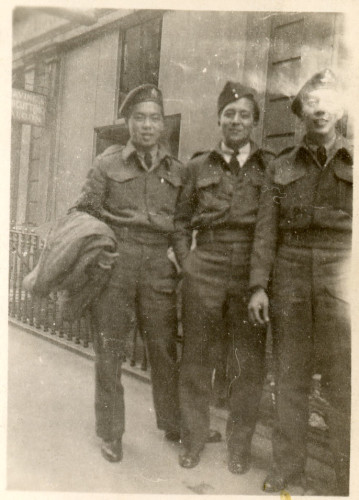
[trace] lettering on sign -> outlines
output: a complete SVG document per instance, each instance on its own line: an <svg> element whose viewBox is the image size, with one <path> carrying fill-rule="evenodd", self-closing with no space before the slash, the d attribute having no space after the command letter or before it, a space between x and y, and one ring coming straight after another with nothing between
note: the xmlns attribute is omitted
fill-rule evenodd
<svg viewBox="0 0 359 500"><path fill-rule="evenodd" d="M45 126L46 106L46 96L32 92L20 89L12 89L12 118L16 121L27 124L38 126Z"/></svg>

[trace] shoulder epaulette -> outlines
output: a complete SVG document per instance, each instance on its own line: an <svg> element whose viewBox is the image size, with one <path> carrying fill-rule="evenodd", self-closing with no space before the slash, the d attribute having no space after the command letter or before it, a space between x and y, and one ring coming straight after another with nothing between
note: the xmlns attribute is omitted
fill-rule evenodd
<svg viewBox="0 0 359 500"><path fill-rule="evenodd" d="M122 145L118 144L114 144L105 149L99 156L101 157L105 157L114 154L119 153L125 147Z"/></svg>
<svg viewBox="0 0 359 500"><path fill-rule="evenodd" d="M293 151L296 147L297 146L290 146L288 147L287 147L280 151L277 155L278 157L289 153Z"/></svg>
<svg viewBox="0 0 359 500"><path fill-rule="evenodd" d="M175 156L169 155L170 158L172 162L173 162L179 165L183 165L183 163L177 158Z"/></svg>
<svg viewBox="0 0 359 500"><path fill-rule="evenodd" d="M195 152L190 159L193 159L204 154L209 153L209 151L197 151L199 152Z"/></svg>
<svg viewBox="0 0 359 500"><path fill-rule="evenodd" d="M343 159L347 161L352 162L353 160L353 155L354 151L352 150L355 148L348 146L350 147L346 146L347 147L342 147L340 150L340 154L341 154Z"/></svg>
<svg viewBox="0 0 359 500"><path fill-rule="evenodd" d="M272 150L264 148L261 148L262 153L265 154L266 154L273 157L277 156L277 154Z"/></svg>
<svg viewBox="0 0 359 500"><path fill-rule="evenodd" d="M271 150L262 148L261 147L258 151L258 153L262 159L262 160L266 161L270 161L276 157L277 156L275 152Z"/></svg>

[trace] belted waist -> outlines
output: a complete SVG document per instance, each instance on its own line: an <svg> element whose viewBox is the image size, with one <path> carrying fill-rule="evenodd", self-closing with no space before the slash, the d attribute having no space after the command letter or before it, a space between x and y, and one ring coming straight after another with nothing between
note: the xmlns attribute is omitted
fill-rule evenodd
<svg viewBox="0 0 359 500"><path fill-rule="evenodd" d="M113 231L118 239L124 241L133 241L137 243L143 244L154 245L161 245L170 246L171 233L162 233L150 228L142 227L134 227L122 226L120 227L112 226Z"/></svg>
<svg viewBox="0 0 359 500"><path fill-rule="evenodd" d="M284 231L281 235L279 243L289 246L297 246L313 248L351 249L352 235L350 232L342 232L330 229L320 228L311 228L306 230L296 231Z"/></svg>
<svg viewBox="0 0 359 500"><path fill-rule="evenodd" d="M252 241L254 233L254 228L250 227L246 228L227 229L223 228L213 229L199 230L196 236L197 245L214 242L225 243L236 243L245 242L247 243Z"/></svg>

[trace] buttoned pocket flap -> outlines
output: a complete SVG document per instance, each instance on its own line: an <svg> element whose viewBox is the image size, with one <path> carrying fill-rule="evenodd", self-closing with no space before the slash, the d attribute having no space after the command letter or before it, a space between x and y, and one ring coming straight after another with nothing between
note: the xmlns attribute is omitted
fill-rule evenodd
<svg viewBox="0 0 359 500"><path fill-rule="evenodd" d="M163 178L173 186L175 187L179 187L182 185L182 181L180 175L175 174L171 172L168 172L160 176L160 178Z"/></svg>
<svg viewBox="0 0 359 500"><path fill-rule="evenodd" d="M275 170L274 179L275 183L283 186L288 185L300 179L305 176L306 172L303 168L288 167L290 168L279 168Z"/></svg>
<svg viewBox="0 0 359 500"><path fill-rule="evenodd" d="M117 182L122 183L132 180L136 178L140 175L140 173L135 171L127 170L123 168L120 168L116 169L109 169L107 172L107 176L112 180Z"/></svg>
<svg viewBox="0 0 359 500"><path fill-rule="evenodd" d="M197 180L197 184L198 188L204 188L212 185L216 185L220 183L221 179L221 176L217 175L213 176L207 177L202 177Z"/></svg>
<svg viewBox="0 0 359 500"><path fill-rule="evenodd" d="M349 183L353 183L353 169L351 165L341 164L337 164L334 168L335 175L340 179Z"/></svg>
<svg viewBox="0 0 359 500"><path fill-rule="evenodd" d="M263 172L253 168L246 174L245 172L245 175L248 175L251 182L254 186L258 187L262 186L264 178Z"/></svg>

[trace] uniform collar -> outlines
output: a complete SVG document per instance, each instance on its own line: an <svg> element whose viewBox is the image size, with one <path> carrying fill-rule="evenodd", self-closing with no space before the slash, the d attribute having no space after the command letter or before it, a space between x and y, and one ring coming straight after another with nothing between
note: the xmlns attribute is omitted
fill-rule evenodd
<svg viewBox="0 0 359 500"><path fill-rule="evenodd" d="M127 161L132 155L137 154L141 157L145 157L143 156L145 155L139 152L138 151L130 139L125 146L122 151L122 157L124 161ZM160 143L158 145L157 151L156 149L153 153L153 159L156 159L159 163L164 159L169 159L172 157L171 156L166 148Z"/></svg>
<svg viewBox="0 0 359 500"><path fill-rule="evenodd" d="M342 157L349 162L353 163L353 148L350 142L346 138L341 135L337 134L334 143L330 147L328 152L331 158L333 158L340 153ZM294 148L294 152L296 156L304 152L309 152L315 159L315 155L317 147L309 143L305 135L302 140L297 147Z"/></svg>
<svg viewBox="0 0 359 500"><path fill-rule="evenodd" d="M327 155L331 155L334 152L337 140L337 138L335 134L332 140L329 144L325 145L324 147L327 153ZM311 143L307 136L306 135L303 139L309 150L310 150L316 154L319 147L317 144Z"/></svg>

